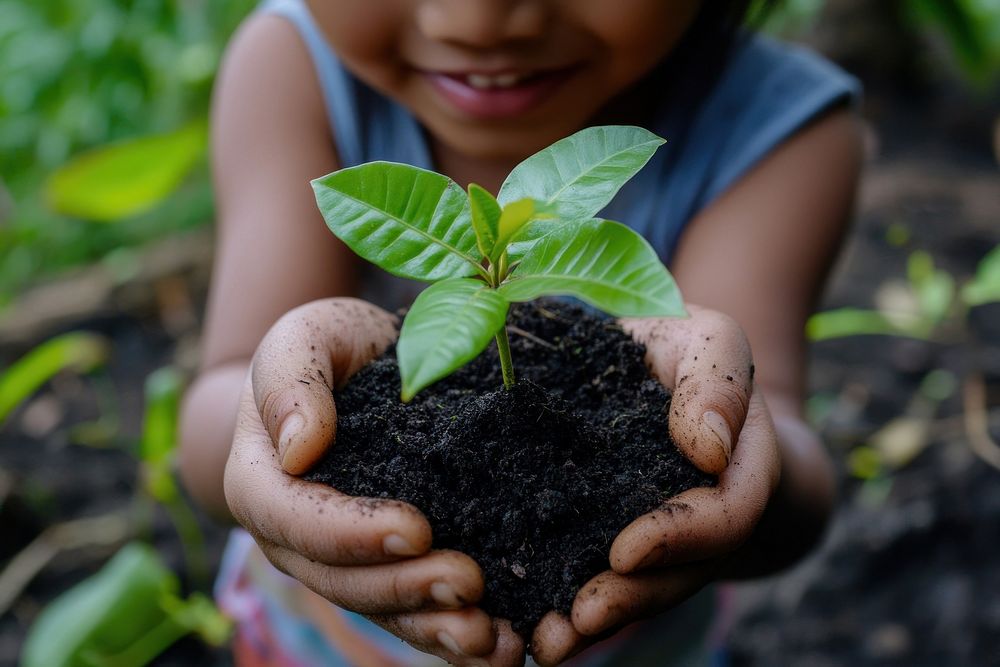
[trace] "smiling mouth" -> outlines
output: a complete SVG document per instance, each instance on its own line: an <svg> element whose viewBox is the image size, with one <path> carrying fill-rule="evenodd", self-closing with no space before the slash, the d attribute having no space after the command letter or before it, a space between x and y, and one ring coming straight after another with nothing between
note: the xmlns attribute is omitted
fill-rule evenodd
<svg viewBox="0 0 1000 667"><path fill-rule="evenodd" d="M472 72L423 72L433 88L447 104L462 114L480 119L499 119L515 117L528 112L540 105L549 97L577 70L574 66L555 70L528 72L502 72L494 73Z"/></svg>

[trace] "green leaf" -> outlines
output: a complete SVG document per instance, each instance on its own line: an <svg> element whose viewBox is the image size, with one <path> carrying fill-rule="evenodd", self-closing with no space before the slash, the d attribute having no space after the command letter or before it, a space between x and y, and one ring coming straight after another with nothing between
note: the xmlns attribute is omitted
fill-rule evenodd
<svg viewBox="0 0 1000 667"><path fill-rule="evenodd" d="M993 302L1000 301L1000 245L998 245L985 256L978 264L975 277L963 286L961 294L962 299L968 306L978 306Z"/></svg>
<svg viewBox="0 0 1000 667"><path fill-rule="evenodd" d="M624 183L643 167L665 140L642 128L626 126L604 126L585 129L557 142L528 158L517 166L506 179L499 192L498 201L503 205L526 198L538 200L547 208L553 208L558 217L568 220L581 220L591 218L607 205Z"/></svg>
<svg viewBox="0 0 1000 667"><path fill-rule="evenodd" d="M45 608L29 631L21 657L22 667L82 667L86 665L112 664L116 667L140 667L189 631L172 620L161 604L164 598L175 596L179 586L176 576L162 565L152 548L139 543L132 543L122 548L99 572L64 593Z"/></svg>
<svg viewBox="0 0 1000 667"><path fill-rule="evenodd" d="M986 82L997 73L991 69L995 64L991 57L996 49L990 38L996 35L990 33L990 18L996 19L996 3L984 2L977 3L966 0L910 0L907 4L907 8L914 19L940 31L950 43L952 53L968 74L975 79ZM986 7L992 6L992 17L978 15L976 4Z"/></svg>
<svg viewBox="0 0 1000 667"><path fill-rule="evenodd" d="M648 242L630 228L615 222L596 219L562 224L538 241L527 253L508 279L498 290L508 301L526 301L545 295L573 295L617 317L680 316L685 314L681 295L672 278Z"/></svg>
<svg viewBox="0 0 1000 667"><path fill-rule="evenodd" d="M499 231L500 220L502 213L501 208L494 197L485 189L475 184L470 184L468 191L473 226L476 236L478 249L483 256L490 256L496 244Z"/></svg>
<svg viewBox="0 0 1000 667"><path fill-rule="evenodd" d="M88 332L72 332L57 336L37 346L0 374L0 424L21 403L28 398L46 382L61 371L70 370L80 373L89 373L105 363L109 355L110 349L108 342L104 337Z"/></svg>
<svg viewBox="0 0 1000 667"><path fill-rule="evenodd" d="M505 205L502 210L499 226L498 238L490 258L492 262L497 261L499 257L506 249L511 239L519 234L524 227L533 219L536 214L535 200L523 199Z"/></svg>
<svg viewBox="0 0 1000 667"><path fill-rule="evenodd" d="M908 259L907 273L913 291L917 298L921 315L932 327L944 319L949 310L955 295L955 282L953 277L945 271L936 269L932 258L927 252L917 251L912 253Z"/></svg>
<svg viewBox="0 0 1000 667"><path fill-rule="evenodd" d="M50 207L58 213L95 221L112 222L150 210L171 195L206 152L207 136L205 122L198 121L172 133L128 140L81 154L53 173L45 186L46 198Z"/></svg>
<svg viewBox="0 0 1000 667"><path fill-rule="evenodd" d="M407 165L387 162L373 162L331 173L312 182L318 205L331 231L361 257L398 276L419 280L432 281L484 272L469 209L469 199L461 188L445 176Z"/></svg>
<svg viewBox="0 0 1000 667"><path fill-rule="evenodd" d="M172 465L177 442L178 413L183 381L179 371L166 366L155 371L148 376L145 383L145 407L140 445L140 454L145 474L145 486L148 493L160 503L169 503L178 497L178 490L173 477Z"/></svg>
<svg viewBox="0 0 1000 667"><path fill-rule="evenodd" d="M903 328L893 323L882 312L852 308L842 308L815 314L810 317L806 325L806 337L813 341L820 341L858 335L885 335L902 336L923 339L927 337L925 328L915 325L913 327Z"/></svg>
<svg viewBox="0 0 1000 667"><path fill-rule="evenodd" d="M408 401L420 390L449 374L477 356L487 345L505 321L509 303L498 292L476 279L458 278L437 283L424 290L416 299L404 319L397 346L397 353L402 381L402 401Z"/></svg>

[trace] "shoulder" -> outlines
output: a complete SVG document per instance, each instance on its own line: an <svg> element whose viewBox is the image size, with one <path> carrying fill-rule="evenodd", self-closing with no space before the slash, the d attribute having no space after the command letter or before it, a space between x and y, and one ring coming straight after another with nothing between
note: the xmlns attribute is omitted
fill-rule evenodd
<svg viewBox="0 0 1000 667"><path fill-rule="evenodd" d="M782 43L758 34L749 34L741 37L711 93L705 100L691 129L690 150L703 155L697 160L709 160L699 209L709 204L785 143L835 110L845 109L852 115L860 96L860 86L857 80L821 56L803 47Z"/></svg>
<svg viewBox="0 0 1000 667"><path fill-rule="evenodd" d="M327 126L323 100L308 51L297 29L286 19L276 14L256 12L244 21L227 47L216 84L213 102L213 119L218 129L225 130L227 125L247 123L279 133L282 127L324 131Z"/></svg>

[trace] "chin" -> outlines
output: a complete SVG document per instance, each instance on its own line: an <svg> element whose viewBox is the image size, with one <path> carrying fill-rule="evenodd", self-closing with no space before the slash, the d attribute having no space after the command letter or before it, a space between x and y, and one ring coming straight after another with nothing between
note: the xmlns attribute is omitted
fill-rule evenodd
<svg viewBox="0 0 1000 667"><path fill-rule="evenodd" d="M520 161L585 127L584 121L574 125L540 127L536 124L519 122L517 127L477 127L451 128L445 132L435 132L434 128L430 128L435 137L451 149L471 158L486 160Z"/></svg>

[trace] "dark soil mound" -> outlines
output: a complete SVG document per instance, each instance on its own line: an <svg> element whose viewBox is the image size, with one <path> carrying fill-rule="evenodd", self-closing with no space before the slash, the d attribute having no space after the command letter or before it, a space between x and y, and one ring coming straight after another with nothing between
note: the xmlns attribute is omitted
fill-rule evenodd
<svg viewBox="0 0 1000 667"><path fill-rule="evenodd" d="M650 376L643 360L644 350L612 321L596 318L577 306L549 302L513 307L511 347L518 383L512 391L504 391L495 347L458 372L417 395L411 404L400 404L398 370L393 349L360 371L336 398L339 416L337 443L331 454L308 477L354 495L398 498L422 509L434 529L434 547L455 549L471 555L483 568L487 587L481 606L490 614L512 620L517 631L527 633L551 608L567 612L577 591L590 577L607 568L610 542L627 523L658 506L666 498L693 486L712 484L714 479L697 471L677 450L667 435L668 392Z"/></svg>

